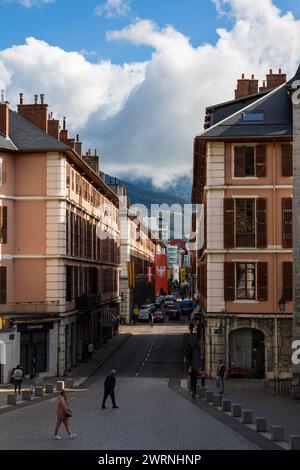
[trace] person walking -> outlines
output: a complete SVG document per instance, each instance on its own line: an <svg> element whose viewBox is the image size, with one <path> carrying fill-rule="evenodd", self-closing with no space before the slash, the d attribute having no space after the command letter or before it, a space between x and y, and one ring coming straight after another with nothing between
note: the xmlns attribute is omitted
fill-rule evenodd
<svg viewBox="0 0 300 470"><path fill-rule="evenodd" d="M154 314L153 311L150 315L150 322L152 328L154 325Z"/></svg>
<svg viewBox="0 0 300 470"><path fill-rule="evenodd" d="M192 320L189 324L189 329L191 334L192 334L194 329L195 325L193 321Z"/></svg>
<svg viewBox="0 0 300 470"><path fill-rule="evenodd" d="M114 391L116 382L116 370L113 369L109 375L106 378L104 382L104 394L102 404L102 409L106 409L106 408L105 404L108 397L110 395L112 401L113 407L111 408L119 408L116 404L115 399L115 395Z"/></svg>
<svg viewBox="0 0 300 470"><path fill-rule="evenodd" d="M31 394L33 394L35 387L35 382L34 380L35 376L34 374L30 374L28 384L28 388Z"/></svg>
<svg viewBox="0 0 300 470"><path fill-rule="evenodd" d="M191 368L191 371L189 373L191 382L191 386L192 396L194 399L196 395L196 389L197 385L198 375L196 370Z"/></svg>
<svg viewBox="0 0 300 470"><path fill-rule="evenodd" d="M88 344L87 348L88 356L89 359L92 359L92 357L94 350L94 346L91 340Z"/></svg>
<svg viewBox="0 0 300 470"><path fill-rule="evenodd" d="M76 434L70 432L69 423L69 419L72 415L72 413L69 407L68 399L65 390L62 390L58 398L57 405L57 420L54 433L54 438L55 440L62 439L62 437L58 435L59 430L61 425L64 424L65 429L70 439L72 439L76 438Z"/></svg>
<svg viewBox="0 0 300 470"><path fill-rule="evenodd" d="M205 387L206 383L206 379L208 376L207 372L203 368L200 370L201 386L204 387Z"/></svg>
<svg viewBox="0 0 300 470"><path fill-rule="evenodd" d="M139 311L139 309L137 305L135 305L133 314L133 318L134 324L136 324L138 319Z"/></svg>
<svg viewBox="0 0 300 470"><path fill-rule="evenodd" d="M225 365L223 361L219 359L219 363L217 372L218 380L217 384L220 389L220 392L218 393L223 394L224 392L224 380L225 370Z"/></svg>
<svg viewBox="0 0 300 470"><path fill-rule="evenodd" d="M21 393L21 389L23 374L23 372L20 365L17 365L17 366L13 373L13 382L15 389L15 393L17 393L17 388L19 394Z"/></svg>

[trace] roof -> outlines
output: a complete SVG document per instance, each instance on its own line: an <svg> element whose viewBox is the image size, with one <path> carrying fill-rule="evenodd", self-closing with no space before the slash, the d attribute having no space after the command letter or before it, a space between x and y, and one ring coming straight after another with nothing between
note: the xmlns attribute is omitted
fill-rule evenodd
<svg viewBox="0 0 300 470"><path fill-rule="evenodd" d="M16 111L9 110L9 135L11 140L19 151L40 151L59 150L64 151L69 149L69 147L63 143L57 140L29 121L21 116Z"/></svg>
<svg viewBox="0 0 300 470"><path fill-rule="evenodd" d="M15 146L11 140L9 139L11 138L5 138L0 132L0 149L11 150L17 150Z"/></svg>
<svg viewBox="0 0 300 470"><path fill-rule="evenodd" d="M267 94L257 99L253 102L235 112L229 116L215 124L207 130L196 137L207 140L222 140L245 137L262 138L289 137L293 136L292 109L292 103L286 85L284 84L271 91ZM263 121L251 122L247 122L243 121L243 113L246 112L263 112L264 116Z"/></svg>

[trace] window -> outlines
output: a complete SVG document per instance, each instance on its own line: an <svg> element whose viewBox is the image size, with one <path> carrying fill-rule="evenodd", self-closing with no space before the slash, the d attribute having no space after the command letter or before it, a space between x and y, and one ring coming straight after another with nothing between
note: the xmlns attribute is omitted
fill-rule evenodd
<svg viewBox="0 0 300 470"><path fill-rule="evenodd" d="M1 268L0 266L0 304L6 304L7 302L7 280L6 282L7 275L7 271L6 273L7 268L2 266Z"/></svg>
<svg viewBox="0 0 300 470"><path fill-rule="evenodd" d="M67 163L66 170L66 187L69 188L70 188L70 167Z"/></svg>
<svg viewBox="0 0 300 470"><path fill-rule="evenodd" d="M293 200L290 196L289 198L283 198L282 201L282 247L285 248L292 248L293 246Z"/></svg>
<svg viewBox="0 0 300 470"><path fill-rule="evenodd" d="M73 299L73 267L69 266L67 266L66 269L66 301L72 301Z"/></svg>
<svg viewBox="0 0 300 470"><path fill-rule="evenodd" d="M293 175L293 150L292 145L288 144L285 144L281 146L281 156L282 172L282 176L287 177L292 177Z"/></svg>
<svg viewBox="0 0 300 470"><path fill-rule="evenodd" d="M0 243L5 244L7 243L7 206L4 206L0 207Z"/></svg>
<svg viewBox="0 0 300 470"><path fill-rule="evenodd" d="M238 299L251 300L255 300L256 296L256 267L254 263L236 263L236 297Z"/></svg>
<svg viewBox="0 0 300 470"><path fill-rule="evenodd" d="M256 146L234 146L234 177L241 178L258 177L266 177L266 145L258 145Z"/></svg>
<svg viewBox="0 0 300 470"><path fill-rule="evenodd" d="M255 199L236 199L236 247L255 247Z"/></svg>
<svg viewBox="0 0 300 470"><path fill-rule="evenodd" d="M264 112L246 112L244 113L242 118L244 122L253 122L264 121Z"/></svg>

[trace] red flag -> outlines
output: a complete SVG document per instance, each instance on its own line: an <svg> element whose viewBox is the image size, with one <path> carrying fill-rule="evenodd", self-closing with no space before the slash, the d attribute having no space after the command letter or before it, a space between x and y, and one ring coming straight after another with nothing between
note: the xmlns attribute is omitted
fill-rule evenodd
<svg viewBox="0 0 300 470"><path fill-rule="evenodd" d="M151 267L147 267L147 283L149 283L153 282L153 268Z"/></svg>
<svg viewBox="0 0 300 470"><path fill-rule="evenodd" d="M168 259L167 254L162 254L158 255L155 255L154 262L154 272L155 290L155 294L156 296L160 295L161 291L162 291L166 294L168 294Z"/></svg>

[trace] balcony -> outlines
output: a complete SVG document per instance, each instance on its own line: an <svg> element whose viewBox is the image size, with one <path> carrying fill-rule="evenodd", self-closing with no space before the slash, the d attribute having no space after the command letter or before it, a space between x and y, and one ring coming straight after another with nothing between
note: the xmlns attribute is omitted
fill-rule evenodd
<svg viewBox="0 0 300 470"><path fill-rule="evenodd" d="M96 295L92 296L86 296L78 297L76 300L76 308L79 310L91 310L96 308L99 307L100 303L100 297L99 295Z"/></svg>
<svg viewBox="0 0 300 470"><path fill-rule="evenodd" d="M54 313L58 312L59 301L40 301L38 302L11 302L4 304L0 304L0 314L33 314L31 313L37 314Z"/></svg>

